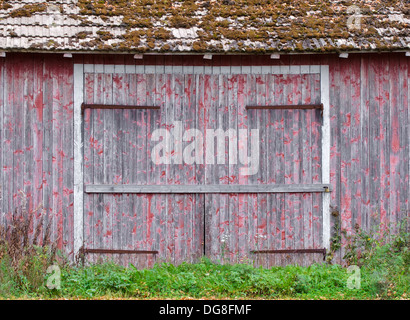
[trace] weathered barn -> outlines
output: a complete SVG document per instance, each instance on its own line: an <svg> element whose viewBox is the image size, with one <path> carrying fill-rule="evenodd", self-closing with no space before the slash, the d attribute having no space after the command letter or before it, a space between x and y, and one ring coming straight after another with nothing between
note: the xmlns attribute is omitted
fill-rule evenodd
<svg viewBox="0 0 410 320"><path fill-rule="evenodd" d="M323 251L329 248L335 224L350 233L357 226L369 231L372 226L395 224L410 215L410 121L409 98L410 56L409 7L406 1L336 1L234 0L230 1L72 0L0 0L0 85L0 149L1 221L5 224L18 204L21 190L25 193L31 211L41 205L53 221L53 234L60 248L71 257L80 252L93 262L99 256L110 255L119 263L131 262L140 267L152 266L155 261L193 262L205 255L211 259L236 262L253 260L263 266L292 263L306 264L323 260ZM341 262L343 248L335 253L334 260Z"/></svg>

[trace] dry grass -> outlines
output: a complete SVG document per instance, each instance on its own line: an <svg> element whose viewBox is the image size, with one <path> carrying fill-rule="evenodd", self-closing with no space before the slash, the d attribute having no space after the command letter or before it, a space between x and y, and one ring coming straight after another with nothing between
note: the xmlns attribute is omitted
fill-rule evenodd
<svg viewBox="0 0 410 320"><path fill-rule="evenodd" d="M27 196L22 192L20 192L20 203L15 209L7 224L0 224L0 281L3 285L9 283L9 288L33 290L35 291L44 286L44 279L47 269L56 259L57 248L54 241L51 241L51 235L52 219L48 219L45 211L41 205L34 209L29 210L27 204Z"/></svg>

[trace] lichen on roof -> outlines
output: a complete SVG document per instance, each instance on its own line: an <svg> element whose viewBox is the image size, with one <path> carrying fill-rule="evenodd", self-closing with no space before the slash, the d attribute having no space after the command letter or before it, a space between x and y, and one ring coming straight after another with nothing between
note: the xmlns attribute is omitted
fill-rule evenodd
<svg viewBox="0 0 410 320"><path fill-rule="evenodd" d="M345 50L408 50L410 46L410 3L404 0L353 0L349 1L331 0L177 0L171 1L141 0L0 0L0 27L3 31L3 36L0 40L0 46L4 49L27 50L113 51L124 52L267 52L335 52Z"/></svg>

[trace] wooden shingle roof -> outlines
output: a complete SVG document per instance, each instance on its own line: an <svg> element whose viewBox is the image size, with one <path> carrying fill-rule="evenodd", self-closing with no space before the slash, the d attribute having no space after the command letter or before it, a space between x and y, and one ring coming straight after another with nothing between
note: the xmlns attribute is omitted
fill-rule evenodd
<svg viewBox="0 0 410 320"><path fill-rule="evenodd" d="M410 49L410 0L358 0L354 1L322 0L175 0L171 1L137 0L0 0L0 46L1 50L31 51L172 52L181 53L190 52L241 53L299 52L380 51L398 51Z"/></svg>

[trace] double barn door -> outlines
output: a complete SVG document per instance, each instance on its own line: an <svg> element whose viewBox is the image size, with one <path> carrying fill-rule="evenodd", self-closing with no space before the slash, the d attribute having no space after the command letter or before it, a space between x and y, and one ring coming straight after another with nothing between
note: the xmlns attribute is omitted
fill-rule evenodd
<svg viewBox="0 0 410 320"><path fill-rule="evenodd" d="M319 249L323 249L322 228L322 111L315 109L291 109L290 105L321 105L320 73L214 74L174 73L118 73L106 67L102 73L89 68L84 74L83 147L83 176L84 182L83 239L88 261L95 261L108 255L118 263L133 264L139 268L150 267L155 262L196 262L204 255L216 262L251 262L266 266L291 263L305 264L324 259ZM318 249L305 253L286 252L290 249ZM281 105L287 108L256 108Z"/></svg>

